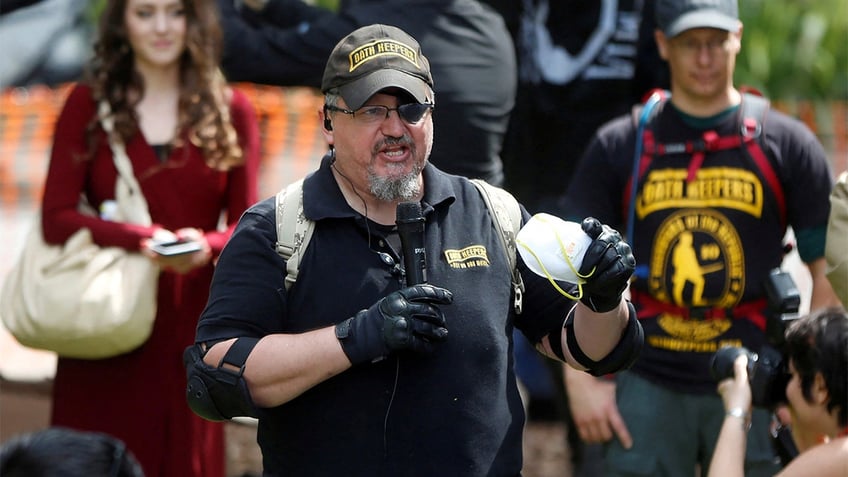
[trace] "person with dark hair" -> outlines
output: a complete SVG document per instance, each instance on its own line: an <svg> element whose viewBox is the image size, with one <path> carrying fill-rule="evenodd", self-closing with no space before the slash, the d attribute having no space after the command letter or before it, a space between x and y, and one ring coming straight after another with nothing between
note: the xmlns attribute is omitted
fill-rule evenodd
<svg viewBox="0 0 848 477"><path fill-rule="evenodd" d="M132 453L121 440L103 433L85 432L59 427L53 427L13 437L0 446L0 474L4 477L144 477L144 472Z"/></svg>
<svg viewBox="0 0 848 477"><path fill-rule="evenodd" d="M300 0L218 0L222 13L225 47L222 65L227 79L285 86L320 86L325 61L338 41L353 30L372 23L395 25L418 39L428 54L436 81L433 86L440 99L434 133L438 140L433 146L430 161L445 172L484 180L494 185L502 185L504 178L500 152L515 99L517 76L513 43L502 18L493 10L475 0L341 0L338 12L310 5ZM233 3L242 4L238 11Z"/></svg>
<svg viewBox="0 0 848 477"><path fill-rule="evenodd" d="M787 330L784 359L788 361L789 382L786 386L786 396L791 417L791 431L796 445L800 453L777 475L781 477L843 477L848 474L848 313L842 308L828 308L804 317L791 324ZM749 382L748 357L744 353L734 361L734 376L723 380L717 385L725 406L724 419L709 469L709 477L743 477L746 442L752 403L752 390Z"/></svg>
<svg viewBox="0 0 848 477"><path fill-rule="evenodd" d="M810 308L814 310L839 303L825 275L824 254L829 195L833 179L826 153L814 134L800 121L770 108L768 100L734 85L733 76L744 33L736 0L655 0L656 44L670 71L671 93L653 95L641 108L611 120L596 132L579 164L565 197L565 209L575 217L590 215L621 230L632 244L638 265L630 285L630 296L646 333L645 348L631 369L603 383L566 367L569 398L572 403L588 403L586 412L575 412L575 422L583 441L604 443L604 463L606 476L653 475L683 476L707 470L721 423L716 414L721 407L709 365L712 356L722 345L741 345L756 353L782 332L771 332L781 326L780 315L791 312L788 299L768 294L771 282L789 274L780 270L787 250L785 238L791 226L798 254L811 281ZM755 409L745 465L750 476L772 475L776 470L775 453L766 433L772 417L767 409Z"/></svg>
<svg viewBox="0 0 848 477"><path fill-rule="evenodd" d="M325 103L317 115L331 149L315 172L286 189L285 198L263 200L245 213L217 263L208 304L197 327L196 344L185 351L189 379L188 400L195 412L214 420L249 414L258 418L258 440L263 456L264 475L513 477L521 474L524 413L514 370L512 329L518 329L546 356L601 375L626 368L636 357L642 344L641 328L622 294L635 265L629 247L616 231L589 217L576 226L587 242L580 269L585 281L580 302L563 295L544 277L534 274L515 252L515 227L504 226L508 239L492 219L517 225L531 220L529 214L503 190L441 171L427 160L434 142L434 112L439 106L429 62L417 40L398 28L375 23L355 30L338 43L327 60L322 82ZM278 238L287 218L312 225L311 240L295 236L294 248ZM513 215L493 205L492 195L512 204ZM298 270L294 281L287 270Z"/></svg>
<svg viewBox="0 0 848 477"><path fill-rule="evenodd" d="M259 165L259 136L256 115L246 96L228 87L219 70L220 30L214 0L110 0L104 6L94 56L84 80L72 88L56 124L41 213L44 237L48 243L61 244L82 227L90 230L94 243L141 252L159 265L156 315L152 334L144 345L128 353L99 361L59 357L52 394L52 425L109 433L123 440L138 459L149 477L223 477L225 471L224 426L199 419L184 403L185 375L177 369L183 349L191 343L197 320L206 302L216 257L228 239L241 213L257 200L257 172ZM107 134L100 122L105 117L113 120L112 138L122 142L149 209L151 226L113 220L117 172ZM180 255L160 255L153 250L158 240L194 241L200 250ZM101 215L82 214L77 208L82 194Z"/></svg>

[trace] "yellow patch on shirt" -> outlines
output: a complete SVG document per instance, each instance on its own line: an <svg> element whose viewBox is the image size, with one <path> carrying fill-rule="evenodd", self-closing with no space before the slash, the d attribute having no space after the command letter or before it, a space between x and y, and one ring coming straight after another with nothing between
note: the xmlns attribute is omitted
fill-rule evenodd
<svg viewBox="0 0 848 477"><path fill-rule="evenodd" d="M445 256L450 267L457 269L464 269L478 267L486 267L490 266L486 247L482 245L473 245L460 249L449 249L444 251Z"/></svg>

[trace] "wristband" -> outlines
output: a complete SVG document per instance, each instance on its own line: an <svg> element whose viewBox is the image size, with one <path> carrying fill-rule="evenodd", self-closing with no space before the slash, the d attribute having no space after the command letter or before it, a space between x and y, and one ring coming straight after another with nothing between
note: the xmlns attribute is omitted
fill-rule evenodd
<svg viewBox="0 0 848 477"><path fill-rule="evenodd" d="M635 309L631 302L627 301L628 313L628 323L619 341L610 353L599 361L595 361L585 355L577 341L574 329L574 307L568 315L564 325L566 331L566 340L569 351L574 359L591 374L596 377L630 368L639 355L644 344L644 332L638 320Z"/></svg>
<svg viewBox="0 0 848 477"><path fill-rule="evenodd" d="M738 418L743 420L743 429L747 432L751 427L751 414L739 407L735 407L726 411L725 417L731 417Z"/></svg>

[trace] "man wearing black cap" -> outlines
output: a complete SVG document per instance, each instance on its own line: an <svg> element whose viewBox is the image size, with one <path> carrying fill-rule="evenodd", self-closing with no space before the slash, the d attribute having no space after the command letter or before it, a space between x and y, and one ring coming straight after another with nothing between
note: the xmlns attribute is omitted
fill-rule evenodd
<svg viewBox="0 0 848 477"><path fill-rule="evenodd" d="M244 6L238 11L234 6L234 0L219 0L225 44L222 66L228 79L286 86L294 85L319 86L325 60L336 43L346 34L364 25L380 23L399 27L419 40L428 53L436 80L435 90L440 96L439 119L435 126L435 136L439 138L429 160L446 172L484 180L501 187L504 179L501 148L515 100L517 73L513 43L503 20L497 12L475 0L342 0L338 12L306 4L301 0L238 0Z"/></svg>
<svg viewBox="0 0 848 477"><path fill-rule="evenodd" d="M630 371L617 374L614 386L566 369L570 402L587 405L573 410L581 437L588 442L605 442L606 475L693 476L698 466L705 475L723 419L751 421L746 458L746 476L772 476L777 470L768 431L770 412L756 408L752 416L737 412L726 416L710 371L710 360L719 346L744 346L758 353L780 325L776 301L767 301L766 284L787 253L783 241L788 225L793 228L799 254L812 278L811 309L838 304L825 275L824 247L832 177L826 155L812 132L800 122L770 109L763 98L741 93L733 84L733 73L743 34L736 0L656 0L656 37L661 56L668 62L671 76L671 99L648 103L637 118L629 114L603 125L591 143L567 192L567 211L592 216L627 231L639 265L630 284L631 297L646 332L645 349Z"/></svg>
<svg viewBox="0 0 848 477"><path fill-rule="evenodd" d="M325 103L320 116L331 151L303 182L301 221L314 221L314 232L302 255L296 282L286 291L286 261L276 253L275 199L264 200L245 213L218 261L208 305L199 321L195 350L205 353L202 362L189 363L189 401L198 413L210 418L249 414L258 417L258 437L266 476L297 475L358 476L519 476L522 468L523 407L517 389L512 356L512 329L517 327L548 356L597 373L615 372L631 363L641 346L641 330L630 305L621 295L634 266L630 251L617 232L589 218L583 228L593 238L580 269L588 276L581 303L565 298L544 278L534 275L519 259L518 268L525 284L521 314L516 311L510 266L497 229L476 186L466 178L445 174L427 161L433 142L433 109L438 107L429 65L416 40L394 26L371 25L354 31L339 42L329 57L322 81ZM395 226L398 203L411 202L422 210L426 283L415 283L404 270L401 239Z"/></svg>

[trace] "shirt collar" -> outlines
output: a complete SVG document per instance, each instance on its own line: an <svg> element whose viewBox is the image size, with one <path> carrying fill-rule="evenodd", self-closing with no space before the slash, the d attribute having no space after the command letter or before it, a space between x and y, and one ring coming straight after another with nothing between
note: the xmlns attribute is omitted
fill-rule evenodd
<svg viewBox="0 0 848 477"><path fill-rule="evenodd" d="M360 215L348 205L333 175L331 168L332 155L328 153L322 158L319 169L310 174L305 178L303 187L304 201L304 215L309 219L315 221L330 218L356 217ZM446 207L455 201L456 195L451 183L450 176L428 162L423 171L425 193L424 191L423 206L425 215L435 208Z"/></svg>

